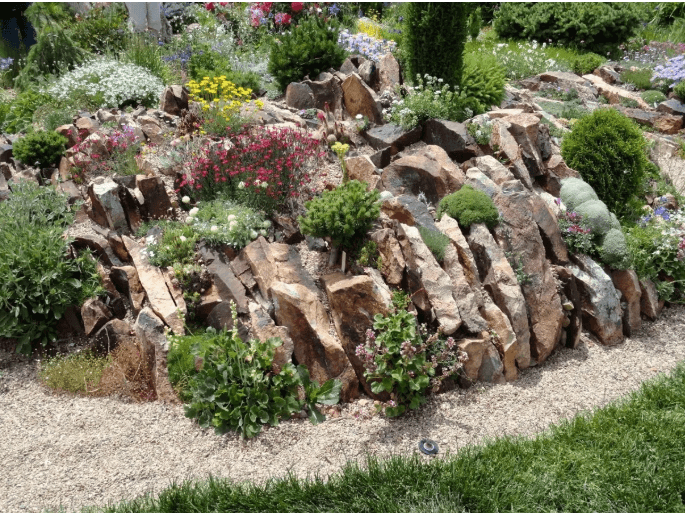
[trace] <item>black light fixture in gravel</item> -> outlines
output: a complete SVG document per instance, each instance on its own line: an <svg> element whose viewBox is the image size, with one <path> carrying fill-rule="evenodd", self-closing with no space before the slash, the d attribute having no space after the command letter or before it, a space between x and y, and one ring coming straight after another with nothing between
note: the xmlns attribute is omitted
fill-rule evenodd
<svg viewBox="0 0 686 513"><path fill-rule="evenodd" d="M419 443L419 449L423 454L428 455L434 455L438 453L438 447L437 443L431 440L427 439L422 439Z"/></svg>

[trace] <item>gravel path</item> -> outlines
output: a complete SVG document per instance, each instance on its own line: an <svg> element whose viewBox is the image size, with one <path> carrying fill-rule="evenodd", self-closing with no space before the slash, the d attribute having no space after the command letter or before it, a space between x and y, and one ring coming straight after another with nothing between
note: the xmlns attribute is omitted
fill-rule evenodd
<svg viewBox="0 0 686 513"><path fill-rule="evenodd" d="M363 460L365 452L379 455L415 453L418 440L426 436L438 441L442 455L483 439L508 434L532 434L542 430L551 423L606 403L639 387L640 382L671 369L684 358L684 307L678 306L667 309L656 323L645 323L642 332L614 348L603 347L586 337L578 350L563 349L551 357L544 365L524 371L518 381L504 385L478 385L468 390L457 390L432 398L422 410L392 422L369 414L371 402L363 400L345 407L339 416L314 427L305 419L292 420L262 433L257 439L243 443L236 435L219 436L202 429L184 417L181 406L171 407L156 403L134 404L111 399L76 398L51 394L35 382L36 363L0 352L0 456L0 511L7 513L31 511L62 505L70 512L86 505L103 505L163 489L173 481L204 478L210 475L257 482L292 471L302 476L335 472L348 459Z"/></svg>

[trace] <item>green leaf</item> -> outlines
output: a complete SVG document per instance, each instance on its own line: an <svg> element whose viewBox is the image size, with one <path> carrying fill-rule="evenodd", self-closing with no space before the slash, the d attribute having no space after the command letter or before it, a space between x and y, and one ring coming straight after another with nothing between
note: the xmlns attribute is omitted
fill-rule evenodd
<svg viewBox="0 0 686 513"><path fill-rule="evenodd" d="M325 382L319 389L316 402L325 405L333 405L338 403L340 399L340 395L342 384L340 380L334 379Z"/></svg>
<svg viewBox="0 0 686 513"><path fill-rule="evenodd" d="M313 405L308 405L307 408L308 417L310 421L313 425L317 425L325 420L325 416Z"/></svg>

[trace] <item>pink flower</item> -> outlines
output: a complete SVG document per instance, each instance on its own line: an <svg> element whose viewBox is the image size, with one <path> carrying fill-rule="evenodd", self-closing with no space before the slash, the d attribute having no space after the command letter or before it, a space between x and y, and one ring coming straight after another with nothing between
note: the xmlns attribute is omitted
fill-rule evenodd
<svg viewBox="0 0 686 513"><path fill-rule="evenodd" d="M291 8L295 13L302 11L302 10L304 6L303 2L292 2L291 4Z"/></svg>

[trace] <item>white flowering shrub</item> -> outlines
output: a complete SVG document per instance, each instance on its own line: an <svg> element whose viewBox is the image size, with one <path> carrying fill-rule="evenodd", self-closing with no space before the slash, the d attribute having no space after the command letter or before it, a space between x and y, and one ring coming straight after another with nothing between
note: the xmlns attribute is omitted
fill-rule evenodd
<svg viewBox="0 0 686 513"><path fill-rule="evenodd" d="M204 203L199 207L192 208L189 212L188 224L193 228L198 237L206 242L209 246L216 247L224 244L229 245L238 250L244 247L259 236L267 237L272 223L265 218L264 214L242 205L227 200L219 199L210 202Z"/></svg>
<svg viewBox="0 0 686 513"><path fill-rule="evenodd" d="M507 43L501 43L496 45L492 51L500 65L505 69L507 78L517 80L533 76L546 71L569 71L569 67L553 59L549 58L546 53L546 43L540 45L535 41L529 42L518 42L516 49L511 48Z"/></svg>
<svg viewBox="0 0 686 513"><path fill-rule="evenodd" d="M472 98L466 98L459 90L457 86L452 88L447 84L443 84L443 79L432 77L427 74L423 78L417 74L416 81L417 85L408 87L409 92L404 99L393 101L390 108L383 110L386 120L398 125L407 130L411 129L429 119L442 119L454 121L463 121L478 113L482 108L478 102Z"/></svg>
<svg viewBox="0 0 686 513"><path fill-rule="evenodd" d="M160 95L164 88L162 81L144 68L131 64L127 64L109 59L103 59L90 62L65 74L44 91L59 100L66 100L75 96L84 96L90 99L101 108L118 108L128 104L135 104L140 103L148 107L154 106L158 103Z"/></svg>

